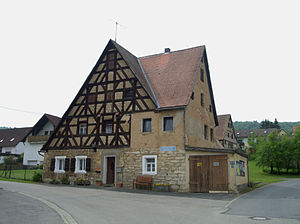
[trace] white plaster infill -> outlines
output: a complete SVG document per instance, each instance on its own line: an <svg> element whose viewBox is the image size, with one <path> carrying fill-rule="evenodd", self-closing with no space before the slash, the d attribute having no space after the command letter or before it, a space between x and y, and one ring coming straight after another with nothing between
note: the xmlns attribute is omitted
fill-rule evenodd
<svg viewBox="0 0 300 224"><path fill-rule="evenodd" d="M60 215L62 219L65 224L78 224L78 222L66 211L59 207L53 203L41 198L33 196L33 195L28 194L20 192L18 192L18 193L26 196L40 201L45 204L49 207L51 208Z"/></svg>

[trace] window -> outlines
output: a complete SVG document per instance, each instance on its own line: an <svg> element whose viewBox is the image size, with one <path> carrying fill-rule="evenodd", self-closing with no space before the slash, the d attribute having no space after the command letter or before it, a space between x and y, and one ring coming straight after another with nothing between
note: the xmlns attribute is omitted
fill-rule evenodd
<svg viewBox="0 0 300 224"><path fill-rule="evenodd" d="M143 175L147 174L149 175L153 175L157 174L157 156L155 155L150 155L148 156L143 156L142 161L142 171Z"/></svg>
<svg viewBox="0 0 300 224"><path fill-rule="evenodd" d="M163 131L173 131L173 117L164 117L163 120Z"/></svg>
<svg viewBox="0 0 300 224"><path fill-rule="evenodd" d="M56 156L55 159L55 167L54 172L57 173L65 173L65 162L66 156Z"/></svg>
<svg viewBox="0 0 300 224"><path fill-rule="evenodd" d="M75 159L76 159L75 166L75 173L86 173L86 162L87 156L76 156Z"/></svg>
<svg viewBox="0 0 300 224"><path fill-rule="evenodd" d="M112 120L104 120L103 126L102 128L102 132L108 134L114 133L113 132L113 124Z"/></svg>
<svg viewBox="0 0 300 224"><path fill-rule="evenodd" d="M108 101L112 101L114 97L113 92L114 91L107 91L106 100Z"/></svg>
<svg viewBox="0 0 300 224"><path fill-rule="evenodd" d="M11 138L10 141L11 142L15 140L15 138Z"/></svg>
<svg viewBox="0 0 300 224"><path fill-rule="evenodd" d="M151 132L152 130L152 119L150 118L146 118L142 120L142 132Z"/></svg>
<svg viewBox="0 0 300 224"><path fill-rule="evenodd" d="M208 126L206 125L204 125L204 138L207 139L208 139Z"/></svg>
<svg viewBox="0 0 300 224"><path fill-rule="evenodd" d="M108 64L108 68L109 70L113 70L115 66L115 65L114 61L109 61Z"/></svg>
<svg viewBox="0 0 300 224"><path fill-rule="evenodd" d="M85 123L79 123L78 133L81 135L83 135L87 134L87 124Z"/></svg>
<svg viewBox="0 0 300 224"><path fill-rule="evenodd" d="M1 144L3 141L3 139L1 139L0 142Z"/></svg>
<svg viewBox="0 0 300 224"><path fill-rule="evenodd" d="M95 93L91 93L91 94L87 96L87 102L90 103L95 103L96 101L96 94Z"/></svg>
<svg viewBox="0 0 300 224"><path fill-rule="evenodd" d="M200 70L201 74L200 73L201 76L201 81L204 82L204 71L201 67L201 72Z"/></svg>
<svg viewBox="0 0 300 224"><path fill-rule="evenodd" d="M194 92L192 92L191 99L194 100Z"/></svg>
<svg viewBox="0 0 300 224"><path fill-rule="evenodd" d="M132 99L134 96L134 90L132 89L125 89L123 93L123 99Z"/></svg>
<svg viewBox="0 0 300 224"><path fill-rule="evenodd" d="M213 143L214 139L214 133L213 128L210 128L210 139Z"/></svg>
<svg viewBox="0 0 300 224"><path fill-rule="evenodd" d="M212 107L213 106L209 105L209 111L212 112Z"/></svg>
<svg viewBox="0 0 300 224"><path fill-rule="evenodd" d="M201 106L204 106L204 95L205 94L201 93Z"/></svg>
<svg viewBox="0 0 300 224"><path fill-rule="evenodd" d="M44 135L48 135L48 131L46 131L45 130Z"/></svg>

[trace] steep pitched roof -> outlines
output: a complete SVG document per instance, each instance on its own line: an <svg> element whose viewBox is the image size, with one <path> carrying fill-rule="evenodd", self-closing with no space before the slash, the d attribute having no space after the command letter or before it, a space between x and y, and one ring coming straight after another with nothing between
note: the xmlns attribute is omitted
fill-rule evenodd
<svg viewBox="0 0 300 224"><path fill-rule="evenodd" d="M268 129L261 129L245 130L240 130L236 131L236 134L237 138L246 138L251 137L252 133L255 133L256 136L267 136L273 131L275 131L275 133L278 133L278 129L274 128L270 128Z"/></svg>
<svg viewBox="0 0 300 224"><path fill-rule="evenodd" d="M16 146L19 142L23 140L26 135L30 132L32 128L30 127L26 127L24 128L20 128L4 129L0 129L0 147L12 147Z"/></svg>
<svg viewBox="0 0 300 224"><path fill-rule="evenodd" d="M118 44L114 41L110 40L109 44L112 43L124 59L135 75L146 91L151 98L153 102L157 106L158 106L157 103L158 103L154 92L150 85L149 81L140 63L139 59L127 50L120 45Z"/></svg>
<svg viewBox="0 0 300 224"><path fill-rule="evenodd" d="M157 97L157 99L161 108L170 107L184 106L188 104L190 97L192 93L195 80L196 71L199 68L201 59L202 59L205 48L204 46L196 47L172 52L165 54L165 53L142 57L139 59L144 70Z"/></svg>
<svg viewBox="0 0 300 224"><path fill-rule="evenodd" d="M32 128L32 130L24 137L24 141L26 137L32 132L35 134L39 132L44 126L48 121L53 124L54 128L57 127L61 119L61 118L58 117L53 115L48 114L44 114Z"/></svg>
<svg viewBox="0 0 300 224"><path fill-rule="evenodd" d="M228 127L228 124L230 120L231 116L230 114L226 114L224 115L218 115L218 120L219 124L216 128L216 138L219 139L217 140L224 139L225 134L226 136L226 131Z"/></svg>

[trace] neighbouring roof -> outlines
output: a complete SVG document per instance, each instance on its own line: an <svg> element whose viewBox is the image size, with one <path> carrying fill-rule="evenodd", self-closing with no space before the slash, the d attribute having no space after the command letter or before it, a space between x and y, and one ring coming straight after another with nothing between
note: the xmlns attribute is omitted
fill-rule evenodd
<svg viewBox="0 0 300 224"><path fill-rule="evenodd" d="M0 129L0 147L12 147L16 146L19 142L23 140L26 135L30 132L32 128L30 127L26 127L24 128L20 128L4 129Z"/></svg>
<svg viewBox="0 0 300 224"><path fill-rule="evenodd" d="M48 114L44 114L32 128L32 130L24 137L24 141L25 139L31 132L35 135L36 134L41 130L42 130L44 126L47 122L51 122L49 123L53 124L54 128L57 127L61 119L61 118L58 117L53 115Z"/></svg>
<svg viewBox="0 0 300 224"><path fill-rule="evenodd" d="M271 128L267 129L262 129L246 130L239 130L234 133L236 133L236 137L239 138L246 138L251 137L252 133L255 133L257 137L258 136L267 136L273 131L275 131L277 133L279 130L275 128Z"/></svg>
<svg viewBox="0 0 300 224"><path fill-rule="evenodd" d="M218 117L218 121L219 125L216 128L216 138L219 140L225 139L224 138L226 134L226 131L228 127L228 123L229 123L231 116L230 114L226 114L224 115L220 115L216 116Z"/></svg>

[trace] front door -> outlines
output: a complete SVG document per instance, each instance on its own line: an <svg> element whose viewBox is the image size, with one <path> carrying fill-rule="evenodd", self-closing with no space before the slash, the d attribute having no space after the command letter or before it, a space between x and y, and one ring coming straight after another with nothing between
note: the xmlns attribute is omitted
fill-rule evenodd
<svg viewBox="0 0 300 224"><path fill-rule="evenodd" d="M190 180L189 185L190 183L190 191L193 192L208 192L209 190L209 158L206 156L192 156L189 158L190 166Z"/></svg>
<svg viewBox="0 0 300 224"><path fill-rule="evenodd" d="M114 184L115 182L115 157L107 157L107 169L106 184Z"/></svg>

